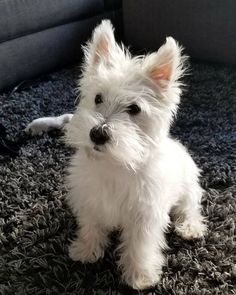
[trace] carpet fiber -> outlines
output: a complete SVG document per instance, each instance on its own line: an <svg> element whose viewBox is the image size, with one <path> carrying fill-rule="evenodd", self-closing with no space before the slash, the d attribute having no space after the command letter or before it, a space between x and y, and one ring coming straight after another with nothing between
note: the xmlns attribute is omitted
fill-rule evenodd
<svg viewBox="0 0 236 295"><path fill-rule="evenodd" d="M67 193L63 180L68 159L73 151L63 144L61 134L56 131L40 137L27 138L22 141L19 156L7 155L0 155L0 294L85 294L139 294L120 283L120 275L117 271L113 249L119 238L118 234L112 234L113 244L106 254L104 259L93 265L72 262L68 256L68 244L76 229L76 224L64 200ZM161 283L153 289L140 294L186 295L236 294L236 221L235 152L236 72L236 68L202 64L192 64L192 75L185 80L189 86L183 97L181 108L172 131L173 135L179 138L189 149L202 171L202 185L206 191L203 201L204 214L208 219L209 232L202 241L187 242L176 236L171 229L167 236L170 249L166 252L167 260ZM0 94L0 123L6 127L9 140L17 140L22 130L31 120L41 116L58 115L74 109L74 89L77 76L76 69L67 69L48 76L39 83L24 90L17 91L10 96L6 93Z"/></svg>

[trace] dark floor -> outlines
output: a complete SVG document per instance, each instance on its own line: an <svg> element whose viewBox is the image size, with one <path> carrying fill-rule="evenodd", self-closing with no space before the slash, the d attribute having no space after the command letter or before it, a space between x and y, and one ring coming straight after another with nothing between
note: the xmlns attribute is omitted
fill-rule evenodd
<svg viewBox="0 0 236 295"><path fill-rule="evenodd" d="M85 294L138 294L119 283L120 277L116 270L115 258L110 248L103 260L93 265L84 265L72 262L68 256L68 243L75 229L75 222L64 201L67 192L63 185L64 169L72 152L62 142L60 134L54 132L50 134L35 138L25 138L21 144L20 155L0 155L0 294ZM236 150L236 126L235 122L236 104L236 68L202 64L193 64L192 73L186 80L189 86L183 98L183 102L175 125L171 132L188 146L196 161L203 171L202 176L202 184L206 191L203 201L204 213L209 221L209 231L204 240L195 242L185 242L171 232L167 236L170 249L167 253L167 262L161 283L152 291L140 294L181 295L236 294L236 188L235 184ZM39 83L28 89L19 91L7 98L8 93L0 94L0 122L6 126L9 139L16 140L20 135L21 131L31 120L41 116L61 114L74 108L73 102L75 98L74 91L77 70L70 69L50 75ZM114 237L114 242L119 238Z"/></svg>

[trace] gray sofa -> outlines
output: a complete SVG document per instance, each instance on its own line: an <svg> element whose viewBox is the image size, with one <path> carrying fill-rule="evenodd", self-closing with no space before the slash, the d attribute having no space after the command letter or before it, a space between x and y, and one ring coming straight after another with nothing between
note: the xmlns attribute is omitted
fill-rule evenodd
<svg viewBox="0 0 236 295"><path fill-rule="evenodd" d="M74 62L81 57L80 51L81 43L85 42L94 27L101 19L106 17L111 19L119 30L121 1L119 0L27 0L23 1L19 0L0 0L0 90L11 87L24 80L31 79L41 74Z"/></svg>
<svg viewBox="0 0 236 295"><path fill-rule="evenodd" d="M178 40L186 49L186 51L191 57L207 61L236 64L236 0L139 0L123 0L123 7L124 29L126 41L136 49L155 50L164 42L166 36L172 36Z"/></svg>

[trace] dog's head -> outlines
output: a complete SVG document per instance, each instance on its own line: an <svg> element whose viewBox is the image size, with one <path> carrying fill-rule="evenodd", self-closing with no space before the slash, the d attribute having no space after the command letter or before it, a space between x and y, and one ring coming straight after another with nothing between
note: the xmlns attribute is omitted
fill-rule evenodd
<svg viewBox="0 0 236 295"><path fill-rule="evenodd" d="M88 152L97 156L115 160L121 164L136 170L145 160L153 149L168 133L172 118L177 109L181 92L179 79L183 74L185 57L181 56L181 49L173 38L167 38L165 43L158 51L146 56L132 57L127 49L117 44L114 37L113 28L110 21L105 20L95 29L91 41L84 47L85 59L81 78L79 82L79 89L81 97L81 102L68 128L68 138L70 143L76 146L85 147Z"/></svg>

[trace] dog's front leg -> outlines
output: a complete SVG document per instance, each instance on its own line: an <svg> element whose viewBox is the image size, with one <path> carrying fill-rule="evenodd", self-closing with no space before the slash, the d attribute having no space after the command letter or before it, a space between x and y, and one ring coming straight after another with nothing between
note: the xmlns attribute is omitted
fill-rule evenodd
<svg viewBox="0 0 236 295"><path fill-rule="evenodd" d="M145 289L154 285L160 280L160 276L162 271L162 267L164 263L164 257L161 250L166 246L164 233L168 224L169 217L166 217L167 222L160 221L155 218L147 218L143 219L138 217L135 221L124 228L121 236L122 242L120 247L121 253L119 264L122 270L123 277L127 284L136 289Z"/></svg>
<svg viewBox="0 0 236 295"><path fill-rule="evenodd" d="M73 261L80 261L84 263L93 263L104 256L104 250L108 243L107 231L104 227L95 222L91 222L88 214L88 217L82 219L80 223L80 228L78 232L77 237L71 244L69 248L69 255Z"/></svg>

